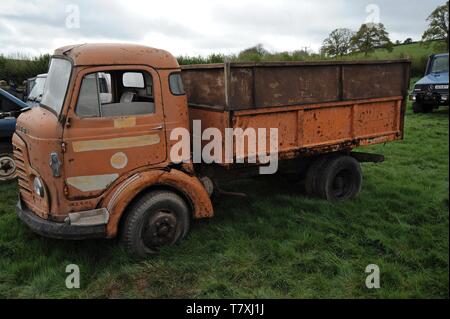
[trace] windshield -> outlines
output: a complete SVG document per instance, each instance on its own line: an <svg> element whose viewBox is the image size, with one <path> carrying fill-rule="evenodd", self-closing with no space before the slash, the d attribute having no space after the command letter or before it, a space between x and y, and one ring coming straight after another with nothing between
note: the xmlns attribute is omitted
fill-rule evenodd
<svg viewBox="0 0 450 319"><path fill-rule="evenodd" d="M42 97L44 90L46 79L45 77L38 77L37 79L36 77L35 83L28 97L28 100L32 101L41 102L39 101L43 98Z"/></svg>
<svg viewBox="0 0 450 319"><path fill-rule="evenodd" d="M44 92L41 103L42 104L54 110L58 114L59 114L63 105L70 77L71 71L72 66L70 62L64 59L57 58L53 58L51 61L48 74Z"/></svg>
<svg viewBox="0 0 450 319"><path fill-rule="evenodd" d="M431 71L432 73L436 73L449 72L449 57L448 55L446 56L441 56L437 57L434 59Z"/></svg>

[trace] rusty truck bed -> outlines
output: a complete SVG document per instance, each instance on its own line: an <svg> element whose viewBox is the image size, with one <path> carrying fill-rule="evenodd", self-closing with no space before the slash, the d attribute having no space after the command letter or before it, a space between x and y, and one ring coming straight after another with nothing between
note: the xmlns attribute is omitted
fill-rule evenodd
<svg viewBox="0 0 450 319"><path fill-rule="evenodd" d="M234 63L182 66L182 76L188 99L191 120L201 120L202 129L214 127L223 131L227 128L278 128L278 147L279 159L288 159L339 150L396 140L403 138L403 125L409 81L410 62L406 60L394 61L358 61L258 63Z"/></svg>

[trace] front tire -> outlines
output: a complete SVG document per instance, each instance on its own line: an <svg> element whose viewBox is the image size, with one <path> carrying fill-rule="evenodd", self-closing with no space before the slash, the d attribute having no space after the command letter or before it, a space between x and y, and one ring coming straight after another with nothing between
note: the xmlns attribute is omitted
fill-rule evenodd
<svg viewBox="0 0 450 319"><path fill-rule="evenodd" d="M433 108L433 107L429 105L425 105L417 102L414 102L412 106L413 110L413 113L428 113L432 112Z"/></svg>
<svg viewBox="0 0 450 319"><path fill-rule="evenodd" d="M142 257L157 253L162 246L166 246L173 245L185 238L188 233L190 226L190 211L188 206L184 200L178 195L169 191L153 191L144 195L131 206L128 211L123 226L123 231L122 238L128 250L133 254Z"/></svg>
<svg viewBox="0 0 450 319"><path fill-rule="evenodd" d="M359 163L355 158L345 155L331 158L323 165L321 173L317 183L317 191L319 196L324 199L331 201L341 201L353 198L360 192L362 184L362 171Z"/></svg>

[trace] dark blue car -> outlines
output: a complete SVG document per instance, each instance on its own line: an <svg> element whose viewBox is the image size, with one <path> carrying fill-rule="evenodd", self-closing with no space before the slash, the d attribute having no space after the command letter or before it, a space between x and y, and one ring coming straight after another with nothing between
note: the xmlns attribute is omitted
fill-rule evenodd
<svg viewBox="0 0 450 319"><path fill-rule="evenodd" d="M449 53L432 55L431 55L428 61L425 76L416 83L411 93L410 98L413 102L413 109L414 113L427 113L440 106L449 104Z"/></svg>
<svg viewBox="0 0 450 319"><path fill-rule="evenodd" d="M17 97L2 89L0 89L0 182L3 181L12 179L16 176L15 172L16 168L13 158L13 153L11 140L16 127L16 119L20 113L40 103L43 94L47 76L47 74L40 74L34 78L28 79L28 83L34 81L34 85L27 89L28 95L25 103Z"/></svg>
<svg viewBox="0 0 450 319"><path fill-rule="evenodd" d="M15 130L16 123L16 119L20 113L30 108L30 106L18 98L2 89L0 89L0 181L6 181L14 178L16 174L16 167L13 158L13 153L11 141L12 136Z"/></svg>

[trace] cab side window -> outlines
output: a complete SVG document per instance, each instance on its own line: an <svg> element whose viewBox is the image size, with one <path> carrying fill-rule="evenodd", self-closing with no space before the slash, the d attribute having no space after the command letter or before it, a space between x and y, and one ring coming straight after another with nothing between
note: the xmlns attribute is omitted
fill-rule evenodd
<svg viewBox="0 0 450 319"><path fill-rule="evenodd" d="M100 72L89 74L83 78L76 108L76 114L81 117L114 117L121 116L150 114L155 113L155 104L153 90L153 83L151 74L141 71L113 71L109 72Z"/></svg>

